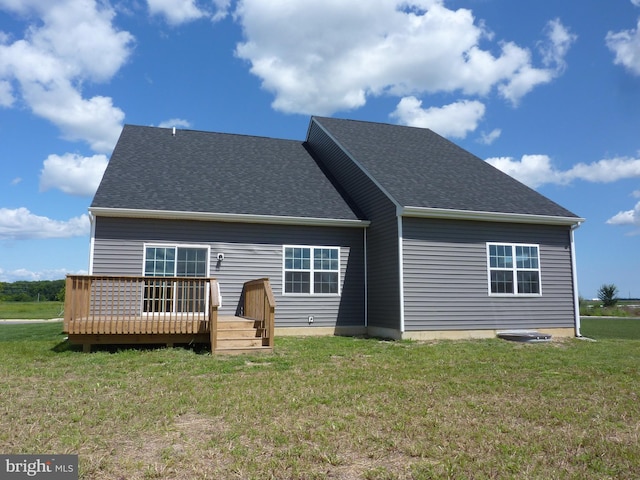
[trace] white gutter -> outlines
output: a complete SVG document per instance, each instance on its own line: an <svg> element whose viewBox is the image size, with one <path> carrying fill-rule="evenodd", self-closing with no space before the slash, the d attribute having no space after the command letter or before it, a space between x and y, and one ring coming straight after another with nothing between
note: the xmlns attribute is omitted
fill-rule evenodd
<svg viewBox="0 0 640 480"><path fill-rule="evenodd" d="M438 208L412 207L411 206L399 208L398 215L407 217L430 218L438 218L454 220L463 220L535 224L556 225L574 225L579 224L585 220L584 218L525 214L493 212L462 210L453 210Z"/></svg>
<svg viewBox="0 0 640 480"><path fill-rule="evenodd" d="M232 214L222 213L155 210L94 207L93 207L89 209L91 214L97 217L136 218L185 220L204 221L215 221L235 223L271 224L290 225L319 226L352 227L367 227L371 223L366 220L336 219L326 218L281 216L242 214Z"/></svg>
<svg viewBox="0 0 640 480"><path fill-rule="evenodd" d="M576 262L576 258L574 234L574 230L580 226L580 222L571 227L570 234L571 263L572 267L572 278L574 290L574 305L575 327L575 333L577 338L582 336L580 331L581 325L580 311L579 300L579 293L577 279Z"/></svg>

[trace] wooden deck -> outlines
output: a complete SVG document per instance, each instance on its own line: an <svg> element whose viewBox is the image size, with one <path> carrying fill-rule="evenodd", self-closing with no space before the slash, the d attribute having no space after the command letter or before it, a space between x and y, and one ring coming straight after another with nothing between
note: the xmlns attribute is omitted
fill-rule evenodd
<svg viewBox="0 0 640 480"><path fill-rule="evenodd" d="M243 353L251 351L272 351L275 314L275 304L268 279L260 279L245 283L240 303L242 317L218 315L219 291L217 281L211 278L150 277L67 276L64 329L72 343L82 344L85 351L90 351L92 344L177 344L210 343L212 353Z"/></svg>

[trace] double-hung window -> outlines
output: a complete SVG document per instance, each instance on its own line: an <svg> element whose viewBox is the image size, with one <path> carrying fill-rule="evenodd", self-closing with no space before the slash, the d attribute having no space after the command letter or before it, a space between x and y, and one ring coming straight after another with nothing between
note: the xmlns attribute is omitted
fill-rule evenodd
<svg viewBox="0 0 640 480"><path fill-rule="evenodd" d="M541 295L541 283L539 249L538 245L522 244L487 243L487 249L489 280L489 293L493 295Z"/></svg>
<svg viewBox="0 0 640 480"><path fill-rule="evenodd" d="M208 247L196 246L181 246L149 245L145 246L144 273L145 277L207 277L209 251ZM145 285L143 311L148 312L204 312L206 301L205 283L177 280L159 280L146 280Z"/></svg>
<svg viewBox="0 0 640 480"><path fill-rule="evenodd" d="M339 256L340 252L339 247L318 247L296 246L285 246L283 251L284 261L284 294L339 294L339 279L340 265Z"/></svg>

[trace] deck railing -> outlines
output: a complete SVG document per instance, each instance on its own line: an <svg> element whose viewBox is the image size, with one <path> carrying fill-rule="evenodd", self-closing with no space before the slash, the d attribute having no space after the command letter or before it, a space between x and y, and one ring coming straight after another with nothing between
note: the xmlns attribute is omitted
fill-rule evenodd
<svg viewBox="0 0 640 480"><path fill-rule="evenodd" d="M218 285L214 278L160 277L104 276L91 276L69 275L66 280L64 331L69 334L191 334L210 332L210 322L213 317L217 318L218 296Z"/></svg>
<svg viewBox="0 0 640 480"><path fill-rule="evenodd" d="M218 327L218 308L221 303L220 300L220 295L219 286L216 281L209 290L209 329L211 349L212 354L216 352L217 347Z"/></svg>
<svg viewBox="0 0 640 480"><path fill-rule="evenodd" d="M260 279L249 281L244 284L242 296L243 300L243 307L242 316L261 322L263 346L273 347L275 315L275 301L268 277Z"/></svg>

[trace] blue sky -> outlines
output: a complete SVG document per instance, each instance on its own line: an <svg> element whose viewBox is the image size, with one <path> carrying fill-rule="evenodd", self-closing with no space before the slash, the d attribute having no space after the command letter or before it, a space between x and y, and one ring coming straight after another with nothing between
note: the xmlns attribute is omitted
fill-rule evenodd
<svg viewBox="0 0 640 480"><path fill-rule="evenodd" d="M303 140L311 114L326 115L431 128L587 220L576 232L580 294L591 299L602 283L616 283L622 297L640 295L640 0L560 2L548 0L418 0L414 1L206 0L0 0L0 281L55 279L88 270L89 224L87 210L123 124L155 125Z"/></svg>

